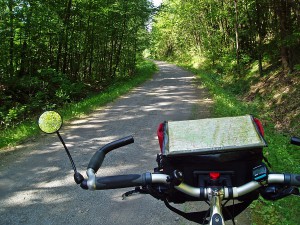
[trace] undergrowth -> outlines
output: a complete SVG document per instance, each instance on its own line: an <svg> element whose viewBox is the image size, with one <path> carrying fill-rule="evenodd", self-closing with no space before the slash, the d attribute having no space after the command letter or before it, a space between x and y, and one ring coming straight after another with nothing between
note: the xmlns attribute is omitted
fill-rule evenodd
<svg viewBox="0 0 300 225"><path fill-rule="evenodd" d="M217 117L230 116L235 116L248 114L252 114L262 120L265 128L265 138L268 144L268 148L264 149L264 154L272 166L271 171L276 172L300 173L300 160L299 147L290 145L289 143L290 139L289 135L276 131L275 126L270 118L268 118L269 113L263 110L261 106L262 102L257 99L250 102L241 101L242 97L236 95L229 89L224 89L224 84L222 78L216 74L208 73L204 71L192 69L194 73L196 73L203 83L210 91L213 96L214 104L213 116ZM266 201L260 197L258 200L252 203L251 208L253 224L258 225L266 224L271 225L279 224L290 225L294 225L299 224L299 215L300 202L298 197L290 196L277 201ZM300 136L299 130L297 135Z"/></svg>
<svg viewBox="0 0 300 225"><path fill-rule="evenodd" d="M137 71L135 76L128 77L128 78L119 80L111 85L103 91L99 93L84 99L78 102L68 103L56 110L61 114L65 121L90 113L91 111L108 103L114 100L120 96L128 92L133 88L147 80L151 78L153 74L157 69L154 63L150 61L141 61L137 66ZM22 142L40 133L37 125L37 121L38 113L25 121L20 123L16 126L6 129L0 130L0 149L9 146L13 146ZM43 109L40 109L41 113Z"/></svg>

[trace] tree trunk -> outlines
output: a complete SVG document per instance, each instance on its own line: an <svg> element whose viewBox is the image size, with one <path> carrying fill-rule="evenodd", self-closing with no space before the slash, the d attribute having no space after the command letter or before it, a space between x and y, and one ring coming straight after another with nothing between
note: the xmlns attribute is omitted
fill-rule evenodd
<svg viewBox="0 0 300 225"><path fill-rule="evenodd" d="M258 42L257 51L257 55L259 70L259 75L262 76L263 76L262 56L262 38L263 40L262 27L261 15L262 5L260 3L261 0L257 0L255 1L256 5L256 27L258 35Z"/></svg>
<svg viewBox="0 0 300 225"><path fill-rule="evenodd" d="M291 51L292 51L289 47L287 42L287 38L289 34L291 31L289 22L291 14L291 9L290 0L280 0L280 1L275 7L276 13L279 19L279 23L280 43L280 53L282 66L283 70L287 73L292 71L293 69L292 56Z"/></svg>
<svg viewBox="0 0 300 225"><path fill-rule="evenodd" d="M235 14L235 29L236 45L236 59L238 70L239 71L240 58L239 45L239 20L238 16L239 18L238 11L238 0L234 0Z"/></svg>
<svg viewBox="0 0 300 225"><path fill-rule="evenodd" d="M19 77L23 77L26 73L26 69L28 65L27 65L26 61L27 63L27 44L26 39L23 43L21 53L21 57L20 61L21 60L20 64Z"/></svg>
<svg viewBox="0 0 300 225"><path fill-rule="evenodd" d="M67 61L68 39L68 26L71 14L71 12L72 0L68 0L68 1L65 12L65 16L63 20L64 27L63 28L60 34L59 40L58 53L57 51L56 67L57 71L62 70L60 71L64 72L66 71ZM60 62L62 55L63 57L63 64L61 69L60 67Z"/></svg>
<svg viewBox="0 0 300 225"><path fill-rule="evenodd" d="M92 76L92 70L94 58L94 30L95 24L93 20L93 22L91 34L91 38L90 42L91 40L90 47L90 52L89 67L89 77L91 80ZM94 77L93 78L94 80Z"/></svg>
<svg viewBox="0 0 300 225"><path fill-rule="evenodd" d="M9 74L11 78L14 74L14 21L13 4L13 0L10 0L8 3L10 19L9 20L9 26L10 24L9 33L9 47Z"/></svg>
<svg viewBox="0 0 300 225"><path fill-rule="evenodd" d="M64 49L63 62L62 72L65 73L67 68L67 57L69 52L68 50L68 46L69 30L69 26L71 15L72 0L68 0L68 4L67 5L65 19L64 18L65 32L63 45Z"/></svg>

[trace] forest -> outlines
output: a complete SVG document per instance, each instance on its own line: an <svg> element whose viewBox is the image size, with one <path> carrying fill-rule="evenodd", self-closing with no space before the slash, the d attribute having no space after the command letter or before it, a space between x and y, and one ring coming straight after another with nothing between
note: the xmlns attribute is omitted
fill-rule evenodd
<svg viewBox="0 0 300 225"><path fill-rule="evenodd" d="M300 108L297 100L300 96L300 1L288 0L190 0L186 1L180 0L164 0L159 12L155 17L152 29L152 36L149 54L158 58L177 62L197 68L208 69L215 72L214 79L220 79L224 89L229 89L239 96L242 101L253 101L259 99L262 106L267 106L265 110L269 112L269 116L277 126L287 131L292 127L294 132L299 131Z"/></svg>
<svg viewBox="0 0 300 225"><path fill-rule="evenodd" d="M5 129L17 126L43 110L55 109L67 103L76 102L93 94L101 92L120 80L130 79L136 75L137 64L143 60L142 52L146 49L149 57L188 64L197 67L212 69L220 76L214 76L227 82L226 86L237 94L243 94L247 100L253 100L259 94L263 99L272 86L277 92L270 105L279 108L274 111L275 123L284 120L285 128L299 121L299 104L289 96L299 96L300 47L300 1L289 0L165 0L157 10L149 0L126 1L120 0L72 0L55 1L25 0L0 0L0 7L0 128ZM290 113L288 121L284 116L287 108ZM274 102L283 103L280 108Z"/></svg>
<svg viewBox="0 0 300 225"><path fill-rule="evenodd" d="M165 0L162 9L156 18L156 22L153 29L154 37L152 49L155 56L167 58L172 57L180 57L183 59L189 59L193 56L203 56L214 64L218 61L225 61L235 59L235 66L239 67L250 61L257 60L259 68L259 72L262 77L263 73L263 62L268 61L274 63L281 62L282 68L285 72L290 73L299 67L300 60L299 56L300 48L300 2L291 0L191 0L185 1L179 0Z"/></svg>
<svg viewBox="0 0 300 225"><path fill-rule="evenodd" d="M288 150L287 136L299 135L300 108L299 104L300 90L300 0L164 0L162 5L157 8L148 0L0 0L0 148L19 143L23 139L38 133L35 129L33 123L39 113L45 110L59 109L73 103L77 108L88 106L100 101L107 103L139 83L135 80L141 73L140 65L146 66L145 56L156 59L174 62L194 72L205 86L210 89L214 99L214 116L228 116L255 113L260 116L267 130L269 145L277 147L265 152L275 169L299 173L299 152ZM265 223L270 224L297 224L299 215L299 201L292 199L276 203L260 200L252 206L255 224ZM152 63L152 68L143 70L142 74L148 74L145 79L151 78L155 70ZM108 99L92 98L98 93L104 93ZM77 116L74 107L69 109L70 114ZM27 121L31 121L25 129L20 126ZM129 86L122 81L133 82ZM284 134L277 134L278 129Z"/></svg>
<svg viewBox="0 0 300 225"><path fill-rule="evenodd" d="M141 53L147 44L148 33L146 27L153 9L152 3L146 0L133 0L129 1L115 0L0 0L0 7L0 107L0 125L1 129L17 126L21 122L42 110L54 109L66 103L77 101L95 92L100 92L118 80L129 78L135 75L137 62L142 59Z"/></svg>

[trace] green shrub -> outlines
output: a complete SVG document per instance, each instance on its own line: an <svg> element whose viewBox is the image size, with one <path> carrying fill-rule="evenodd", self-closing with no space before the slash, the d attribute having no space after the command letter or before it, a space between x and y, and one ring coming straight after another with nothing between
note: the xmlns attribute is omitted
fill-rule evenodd
<svg viewBox="0 0 300 225"><path fill-rule="evenodd" d="M268 117L268 113L260 109L262 102L258 100L254 102L248 103L243 102L237 99L239 98L230 89L224 90L223 88L224 84L220 76L202 71L198 71L198 75L201 79L201 80L210 91L213 96L214 102L214 108L213 112L215 117L228 116L234 116L248 114L253 114L264 121L265 129L265 137L269 147L264 149L264 154L272 166L271 171L276 172L284 172L300 174L300 166L299 147L289 145L290 137L285 134L276 132L274 124L270 123ZM300 203L297 197L291 196L277 201L266 201L260 197L259 200L255 201L251 204L253 224L260 225L264 224L273 225L294 225L299 223L299 213Z"/></svg>
<svg viewBox="0 0 300 225"><path fill-rule="evenodd" d="M88 113L92 110L109 102L115 99L119 96L126 93L133 88L151 77L157 69L154 63L149 61L139 60L137 66L135 75L123 77L122 79L117 79L104 90L102 88L100 93L94 93L93 88L99 91L99 83L95 81L96 87L82 83L74 83L64 75L59 73L52 69L42 70L25 84L18 84L18 92L21 90L28 93L31 92L30 96L27 100L31 100L25 104L21 104L20 101L12 102L16 94L12 92L7 92L0 88L0 93L5 93L3 100L4 104L0 104L0 119L2 128L0 132L0 148L17 143L38 133L38 129L35 121L38 114L46 110L58 110L66 120ZM12 87L13 83L6 82L6 85Z"/></svg>

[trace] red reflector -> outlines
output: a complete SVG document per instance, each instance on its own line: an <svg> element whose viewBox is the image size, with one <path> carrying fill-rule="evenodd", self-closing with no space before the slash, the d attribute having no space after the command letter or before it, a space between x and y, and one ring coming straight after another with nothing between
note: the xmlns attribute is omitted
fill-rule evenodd
<svg viewBox="0 0 300 225"><path fill-rule="evenodd" d="M220 173L216 172L210 172L210 174L209 175L212 180L216 180L220 177Z"/></svg>
<svg viewBox="0 0 300 225"><path fill-rule="evenodd" d="M259 130L261 135L264 136L264 129L260 120L256 118L254 118L254 122L255 122Z"/></svg>
<svg viewBox="0 0 300 225"><path fill-rule="evenodd" d="M162 151L163 146L164 132L164 123L160 123L162 124L159 124L159 126L157 130L157 134L159 142L161 153Z"/></svg>

